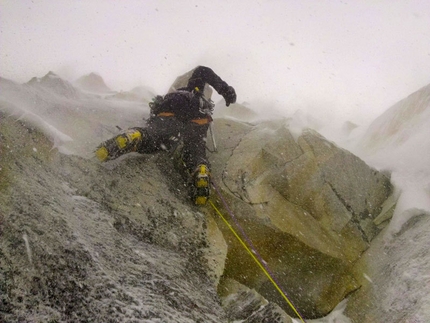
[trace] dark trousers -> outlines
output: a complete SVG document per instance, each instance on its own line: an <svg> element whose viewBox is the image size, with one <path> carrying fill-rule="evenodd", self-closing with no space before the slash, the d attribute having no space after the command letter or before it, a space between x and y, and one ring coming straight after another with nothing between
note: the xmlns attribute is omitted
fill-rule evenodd
<svg viewBox="0 0 430 323"><path fill-rule="evenodd" d="M190 121L183 121L179 120L175 117L159 117L157 116L150 119L146 128L132 128L139 130L142 134L142 140L137 148L137 152L142 153L152 153L163 150L170 151L181 139L183 142L182 158L187 169L191 172L200 164L205 164L209 166L206 155L206 140L209 124L200 125Z"/></svg>

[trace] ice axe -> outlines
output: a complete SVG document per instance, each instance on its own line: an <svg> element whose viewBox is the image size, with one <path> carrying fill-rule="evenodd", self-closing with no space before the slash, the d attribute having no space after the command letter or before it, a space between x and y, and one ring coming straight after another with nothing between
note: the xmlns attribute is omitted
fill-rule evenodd
<svg viewBox="0 0 430 323"><path fill-rule="evenodd" d="M213 121L211 121L209 125L209 128L212 140L214 151L215 152L217 152L217 147L216 143L215 134L213 123Z"/></svg>
<svg viewBox="0 0 430 323"><path fill-rule="evenodd" d="M215 132L213 124L213 120L211 116L215 105L211 99L207 99L202 96L200 98L200 106L203 108L200 110L208 116L209 124L209 130L211 135L214 152L217 152L217 148L215 136Z"/></svg>

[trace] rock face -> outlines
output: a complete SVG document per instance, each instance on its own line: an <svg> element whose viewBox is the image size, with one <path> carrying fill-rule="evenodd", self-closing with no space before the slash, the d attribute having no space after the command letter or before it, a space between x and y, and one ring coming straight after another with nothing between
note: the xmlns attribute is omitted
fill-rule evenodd
<svg viewBox="0 0 430 323"><path fill-rule="evenodd" d="M369 247L369 243L379 231L373 220L380 214L384 202L390 194L392 189L388 178L369 167L357 157L326 140L314 131L305 131L296 141L283 122L268 122L253 126L240 125L233 121L217 119L216 123L219 145L224 154L214 157L214 178L243 230L281 284L305 317L319 317L327 314L349 293L359 287L351 272L351 264L358 259L361 253ZM233 279L255 290L269 300L275 302L290 314L291 310L260 269L228 231L224 230L229 247L224 278Z"/></svg>
<svg viewBox="0 0 430 323"><path fill-rule="evenodd" d="M220 293L223 298L222 305L226 312L229 321L239 321L249 323L262 323L267 322L288 323L292 323L292 319L277 305L274 303L268 303L266 299L265 299L254 290L242 285L236 281L229 279L225 282L229 287L228 290L222 291Z"/></svg>
<svg viewBox="0 0 430 323"><path fill-rule="evenodd" d="M398 234L395 239L387 240L387 228L372 241L372 245L362 256L355 267L356 277L360 277L361 288L349 297L346 313L353 323L394 322L428 322L430 315L430 295L428 286L430 286L430 278L428 274L430 270L430 251L428 247L430 242L430 218L427 213L411 218Z"/></svg>
<svg viewBox="0 0 430 323"><path fill-rule="evenodd" d="M10 84L1 78L4 90L0 104L0 256L0 321L36 322L40 321L83 322L226 322L231 319L246 322L291 322L292 310L212 208L197 208L189 204L181 178L173 169L170 155L145 156L132 154L102 165L84 155L112 133L97 132L97 127L118 125L118 107L131 113L122 117L124 125L135 126L142 110L129 111L132 106L115 100L67 98L46 90L43 86ZM392 190L388 178L370 168L359 159L310 130L294 138L285 120L252 124L219 118L214 123L219 152L209 154L214 182L226 203L214 192L211 200L232 223L238 222L258 254L273 274L282 289L305 318L324 316L352 291L359 287L353 265L390 216L394 202L384 202ZM43 120L50 129L64 132L74 145L67 145L75 155L59 154L54 144L30 122ZM231 106L228 112L234 120L248 109L243 105L237 114ZM31 113L19 110L30 103L39 98ZM51 74L46 81L61 82ZM236 219L229 218L229 209Z"/></svg>
<svg viewBox="0 0 430 323"><path fill-rule="evenodd" d="M0 114L0 173L0 322L226 322L224 313L218 301L215 287L221 271L215 272L209 265L225 257L226 249L211 250L209 240L217 236L217 230L198 209L186 204L180 192L172 189L172 176L165 176L156 163L157 157L132 156L106 168L93 161L74 156L62 155L51 149L52 143L34 127Z"/></svg>
<svg viewBox="0 0 430 323"><path fill-rule="evenodd" d="M395 185L397 194L397 206L389 199L386 203L387 214L376 219L376 223L384 223L393 215L389 224L372 242L371 246L360 258L355 267L357 274L361 281L361 288L349 298L346 313L354 323L393 322L430 322L430 278L429 274L430 270L430 212L429 197L430 177L428 172L430 163L430 139L429 135L430 121L430 83L396 103L373 121L357 146L351 148L356 149L361 156L377 167L390 170L393 184Z"/></svg>

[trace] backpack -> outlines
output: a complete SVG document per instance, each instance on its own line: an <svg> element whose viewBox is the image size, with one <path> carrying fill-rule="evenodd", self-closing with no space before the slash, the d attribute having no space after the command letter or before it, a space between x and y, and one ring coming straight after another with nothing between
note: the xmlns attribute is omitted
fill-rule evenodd
<svg viewBox="0 0 430 323"><path fill-rule="evenodd" d="M160 95L156 95L148 105L149 105L150 109L150 115L153 116L154 116L161 112L160 109L161 106L164 101L164 97Z"/></svg>
<svg viewBox="0 0 430 323"><path fill-rule="evenodd" d="M204 96L197 93L187 91L183 90L179 90L166 94L164 97L159 95L155 96L149 104L151 116L155 116L162 112L166 112L166 106L163 104L170 100L175 100L175 98L183 97L189 102L188 106L195 112L182 110L183 117L189 114L196 116L196 113L206 115L211 115L215 106L212 100L207 100ZM179 114L178 117L182 117Z"/></svg>

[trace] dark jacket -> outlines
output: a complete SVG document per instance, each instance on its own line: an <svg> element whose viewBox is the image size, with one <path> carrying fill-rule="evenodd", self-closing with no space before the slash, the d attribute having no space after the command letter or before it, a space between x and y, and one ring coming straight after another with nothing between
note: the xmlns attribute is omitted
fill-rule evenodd
<svg viewBox="0 0 430 323"><path fill-rule="evenodd" d="M163 101L152 113L156 115L167 112L172 113L179 119L184 121L201 118L205 117L205 112L203 111L206 107L201 99L205 85L210 84L222 97L228 91L229 85L224 81L210 68L202 66L197 66L188 81L187 86L165 95Z"/></svg>

